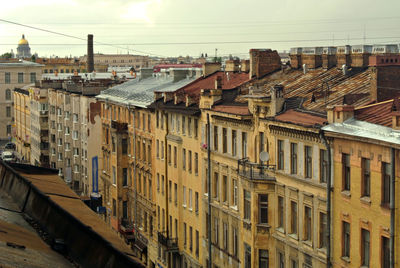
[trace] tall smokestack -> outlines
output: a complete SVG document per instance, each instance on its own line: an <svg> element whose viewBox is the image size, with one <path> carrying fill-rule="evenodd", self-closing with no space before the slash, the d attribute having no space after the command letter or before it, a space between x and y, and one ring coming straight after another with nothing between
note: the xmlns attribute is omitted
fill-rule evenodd
<svg viewBox="0 0 400 268"><path fill-rule="evenodd" d="M88 35L87 52L87 72L90 73L94 71L94 62L93 45L93 35L91 34Z"/></svg>

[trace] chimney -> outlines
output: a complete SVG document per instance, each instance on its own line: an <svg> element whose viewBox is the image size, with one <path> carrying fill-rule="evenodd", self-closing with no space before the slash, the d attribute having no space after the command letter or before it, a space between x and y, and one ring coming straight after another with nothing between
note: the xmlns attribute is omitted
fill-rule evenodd
<svg viewBox="0 0 400 268"><path fill-rule="evenodd" d="M301 58L302 48L291 48L290 51L290 63L292 68L297 69L301 68L302 67L302 63Z"/></svg>
<svg viewBox="0 0 400 268"><path fill-rule="evenodd" d="M354 117L354 106L348 105L338 105L334 106L328 106L327 109L327 114L328 122L329 124L336 123L342 123L348 119Z"/></svg>
<svg viewBox="0 0 400 268"><path fill-rule="evenodd" d="M250 61L248 60L241 60L240 65L240 71L243 72L249 72L250 68Z"/></svg>
<svg viewBox="0 0 400 268"><path fill-rule="evenodd" d="M398 86L400 83L400 55L393 50L389 48L384 48L380 47L382 48L374 50L378 52L387 52L383 54L374 54L369 57L369 63L371 79L370 83L371 87L370 95L372 101L376 101L379 102L391 99L395 96L399 96ZM388 53L392 51L395 53Z"/></svg>
<svg viewBox="0 0 400 268"><path fill-rule="evenodd" d="M301 56L303 65L306 64L309 70L310 69L315 69L321 66L322 66L322 47L304 47L302 50L302 54Z"/></svg>
<svg viewBox="0 0 400 268"><path fill-rule="evenodd" d="M93 44L93 35L91 34L88 35L87 52L87 66L86 68L88 73L90 73L94 71L94 61Z"/></svg>
<svg viewBox="0 0 400 268"><path fill-rule="evenodd" d="M396 130L400 130L400 103L399 98L395 98L393 101L392 108L391 107L392 124L392 128Z"/></svg>
<svg viewBox="0 0 400 268"><path fill-rule="evenodd" d="M221 76L217 76L215 79L215 89L222 89L222 78Z"/></svg>
<svg viewBox="0 0 400 268"><path fill-rule="evenodd" d="M140 79L145 79L151 77L152 77L153 73L153 68L141 68L140 73Z"/></svg>
<svg viewBox="0 0 400 268"><path fill-rule="evenodd" d="M371 54L372 50L372 46L370 45L355 45L357 46L352 46L351 55L351 67L367 67L369 64L369 57Z"/></svg>
<svg viewBox="0 0 400 268"><path fill-rule="evenodd" d="M235 72L239 71L239 60L226 60L225 65L225 71Z"/></svg>
<svg viewBox="0 0 400 268"><path fill-rule="evenodd" d="M337 68L341 69L344 66L342 65L350 66L351 64L351 59L350 54L351 50L351 46L347 45L345 46L341 46L337 47L336 55L336 59L337 65L336 63Z"/></svg>
<svg viewBox="0 0 400 268"><path fill-rule="evenodd" d="M207 77L209 75L213 73L221 70L221 63L215 63L207 62L203 64L203 77Z"/></svg>
<svg viewBox="0 0 400 268"><path fill-rule="evenodd" d="M277 113L281 112L285 101L284 96L284 86L280 84L277 84L276 86L275 84L271 91L271 116L275 116Z"/></svg>
<svg viewBox="0 0 400 268"><path fill-rule="evenodd" d="M322 57L322 65L323 69L329 69L335 66L336 66L336 47L325 47L323 48Z"/></svg>
<svg viewBox="0 0 400 268"><path fill-rule="evenodd" d="M187 69L180 69L170 68L170 76L173 78L173 82L177 82L181 80L186 78L189 70Z"/></svg>
<svg viewBox="0 0 400 268"><path fill-rule="evenodd" d="M281 69L281 60L279 55L276 50L272 51L271 49L250 49L250 70L249 77L251 80L254 76L259 79L265 75Z"/></svg>

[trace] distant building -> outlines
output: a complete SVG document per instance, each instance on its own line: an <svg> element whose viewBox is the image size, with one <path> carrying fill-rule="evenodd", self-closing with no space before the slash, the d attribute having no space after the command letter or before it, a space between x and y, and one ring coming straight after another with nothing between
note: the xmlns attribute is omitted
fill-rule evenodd
<svg viewBox="0 0 400 268"><path fill-rule="evenodd" d="M95 65L98 64L103 64L107 65L111 67L132 67L137 70L139 70L143 67L148 67L149 65L149 58L150 57L141 55L119 54L101 54L97 53L99 54L94 54L94 61ZM87 58L87 54L79 59L82 64L86 64Z"/></svg>
<svg viewBox="0 0 400 268"><path fill-rule="evenodd" d="M25 38L24 34L23 34L21 39L18 43L17 52L17 58L29 58L32 56L31 53L28 41Z"/></svg>

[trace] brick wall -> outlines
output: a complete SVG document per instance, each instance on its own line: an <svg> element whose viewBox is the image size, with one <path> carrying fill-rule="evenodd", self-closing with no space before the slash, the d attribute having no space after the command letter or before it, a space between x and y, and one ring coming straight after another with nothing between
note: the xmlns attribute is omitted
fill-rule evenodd
<svg viewBox="0 0 400 268"><path fill-rule="evenodd" d="M297 69L301 68L302 64L301 57L301 55L300 55L294 54L296 55L290 55L290 63L292 68Z"/></svg>
<svg viewBox="0 0 400 268"><path fill-rule="evenodd" d="M336 55L332 55L324 54L322 56L322 67L325 69L329 69L335 66L336 66L337 61L336 59Z"/></svg>
<svg viewBox="0 0 400 268"><path fill-rule="evenodd" d="M300 57L302 57L302 64L306 64L308 69L314 69L319 67L322 66L322 55L308 54L304 54Z"/></svg>
<svg viewBox="0 0 400 268"><path fill-rule="evenodd" d="M250 78L255 77L259 78L267 74L277 70L281 70L281 60L279 55L276 50L272 51L271 49L250 49Z"/></svg>
<svg viewBox="0 0 400 268"><path fill-rule="evenodd" d="M350 66L351 64L351 58L349 54L337 54L336 57L337 62L337 66L338 68L342 68L343 65Z"/></svg>
<svg viewBox="0 0 400 268"><path fill-rule="evenodd" d="M397 96L400 96L400 66L384 66L380 67L370 67L371 75L371 100L375 100L379 102L392 99Z"/></svg>

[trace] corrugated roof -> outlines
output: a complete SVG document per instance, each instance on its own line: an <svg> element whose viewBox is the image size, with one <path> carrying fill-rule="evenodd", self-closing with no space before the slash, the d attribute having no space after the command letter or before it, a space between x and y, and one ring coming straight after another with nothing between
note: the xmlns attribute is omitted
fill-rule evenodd
<svg viewBox="0 0 400 268"><path fill-rule="evenodd" d="M178 81L174 82L173 77L158 75L143 79L135 79L116 86L110 88L101 92L101 94L97 96L97 98L131 105L145 108L151 104L154 100L154 91L175 91L194 81L196 78L184 78Z"/></svg>
<svg viewBox="0 0 400 268"><path fill-rule="evenodd" d="M343 135L347 135L355 137L366 138L385 142L400 145L400 131L394 130L392 128L359 120L352 118L342 123L335 123L327 125L322 128L325 131L339 134Z"/></svg>
<svg viewBox="0 0 400 268"><path fill-rule="evenodd" d="M327 118L323 117L300 111L291 109L283 113L276 116L275 115L275 120L283 122L291 123L308 127L311 127L315 125L323 125L327 122Z"/></svg>
<svg viewBox="0 0 400 268"><path fill-rule="evenodd" d="M386 101L361 107L357 108L355 108L354 113L354 117L358 120L380 125L388 127L392 127L392 118L391 114L392 112L393 100L389 100L387 101Z"/></svg>

